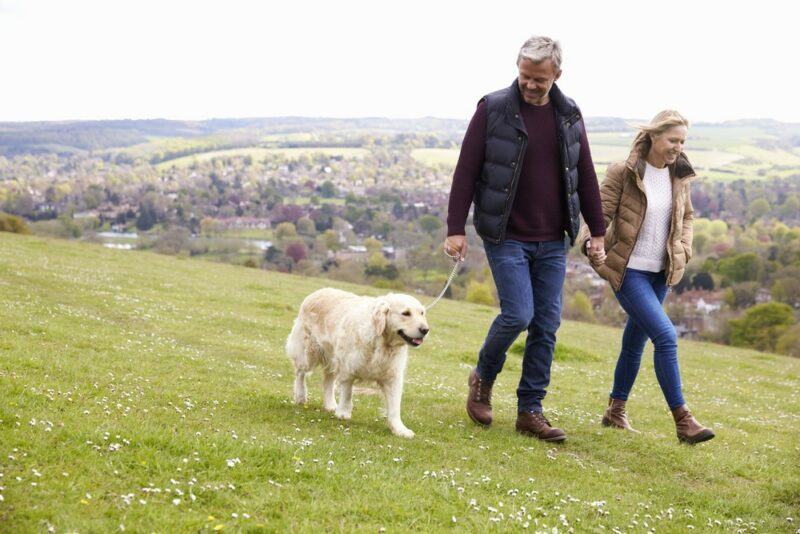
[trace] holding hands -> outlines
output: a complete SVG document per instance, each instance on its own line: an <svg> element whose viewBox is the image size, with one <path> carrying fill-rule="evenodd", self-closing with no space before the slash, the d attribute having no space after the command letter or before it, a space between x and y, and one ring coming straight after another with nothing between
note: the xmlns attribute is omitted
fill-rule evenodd
<svg viewBox="0 0 800 534"><path fill-rule="evenodd" d="M597 266L604 264L606 258L606 254L604 248L604 236L598 236L596 237L591 237L586 243L586 247L587 255L592 265Z"/></svg>

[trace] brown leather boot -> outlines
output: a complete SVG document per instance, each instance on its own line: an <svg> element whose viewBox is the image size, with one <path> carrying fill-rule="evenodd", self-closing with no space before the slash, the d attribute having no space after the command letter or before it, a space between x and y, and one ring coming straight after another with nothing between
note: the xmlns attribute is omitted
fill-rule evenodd
<svg viewBox="0 0 800 534"><path fill-rule="evenodd" d="M516 431L522 434L534 437L547 442L560 442L566 440L566 434L563 430L551 426L549 422L541 412L519 412L516 423Z"/></svg>
<svg viewBox="0 0 800 534"><path fill-rule="evenodd" d="M629 422L625 408L626 401L618 399L609 398L609 402L602 419L602 425L608 427L613 427L639 433L639 431L634 429Z"/></svg>
<svg viewBox="0 0 800 534"><path fill-rule="evenodd" d="M467 412L471 420L479 425L490 426L492 422L492 414L491 399L493 383L488 383L479 377L476 368L471 371L468 379L469 391L466 407Z"/></svg>
<svg viewBox="0 0 800 534"><path fill-rule="evenodd" d="M680 441L690 444L694 444L709 440L716 436L711 429L702 426L693 416L686 405L684 405L672 411L676 426L677 436Z"/></svg>

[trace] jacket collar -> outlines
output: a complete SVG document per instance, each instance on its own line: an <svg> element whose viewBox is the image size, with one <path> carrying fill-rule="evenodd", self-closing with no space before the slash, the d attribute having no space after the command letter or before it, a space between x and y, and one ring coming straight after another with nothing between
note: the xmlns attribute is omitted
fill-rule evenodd
<svg viewBox="0 0 800 534"><path fill-rule="evenodd" d="M549 93L550 100L551 100L556 108L557 113L563 117L569 117L578 111L576 106L573 101L565 96L556 83L554 83Z"/></svg>
<svg viewBox="0 0 800 534"><path fill-rule="evenodd" d="M669 166L670 174L673 178L690 180L696 176L692 166L688 158L684 152L681 152L675 162ZM640 155L637 149L633 149L625 163L628 168L641 180L644 176L646 164L646 159Z"/></svg>
<svg viewBox="0 0 800 534"><path fill-rule="evenodd" d="M556 83L554 83L550 90L549 95L550 100L552 101L558 116L566 118L577 112L577 107L570 99L565 96ZM508 100L507 110L511 116L518 115L520 111L520 103L523 99L519 88L518 79L514 79L509 89L513 97Z"/></svg>

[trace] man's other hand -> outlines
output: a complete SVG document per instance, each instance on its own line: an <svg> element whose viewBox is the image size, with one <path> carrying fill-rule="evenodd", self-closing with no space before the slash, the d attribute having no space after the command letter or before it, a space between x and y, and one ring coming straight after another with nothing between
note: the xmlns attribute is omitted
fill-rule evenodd
<svg viewBox="0 0 800 534"><path fill-rule="evenodd" d="M592 236L587 245L587 254L591 262L596 265L602 265L606 259L606 254L604 248L604 236Z"/></svg>

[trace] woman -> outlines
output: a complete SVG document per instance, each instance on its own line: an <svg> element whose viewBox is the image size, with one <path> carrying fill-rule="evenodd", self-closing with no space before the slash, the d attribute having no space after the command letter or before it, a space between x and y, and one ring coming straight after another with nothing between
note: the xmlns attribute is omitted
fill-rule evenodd
<svg viewBox="0 0 800 534"><path fill-rule="evenodd" d="M638 372L645 343L648 338L654 343L654 366L658 381L675 420L678 440L692 444L714 438L714 432L700 425L688 410L683 399L677 355L677 336L674 327L662 307L668 288L678 283L692 254L692 228L693 214L689 184L696 176L682 149L688 133L688 121L676 111L667 110L659 113L635 137L630 155L626 161L610 165L601 187L602 208L607 227L604 249L591 248L588 228L584 227L578 242L600 276L610 283L620 304L628 315L608 406L603 417L603 425L635 431L628 420L625 405Z"/></svg>

